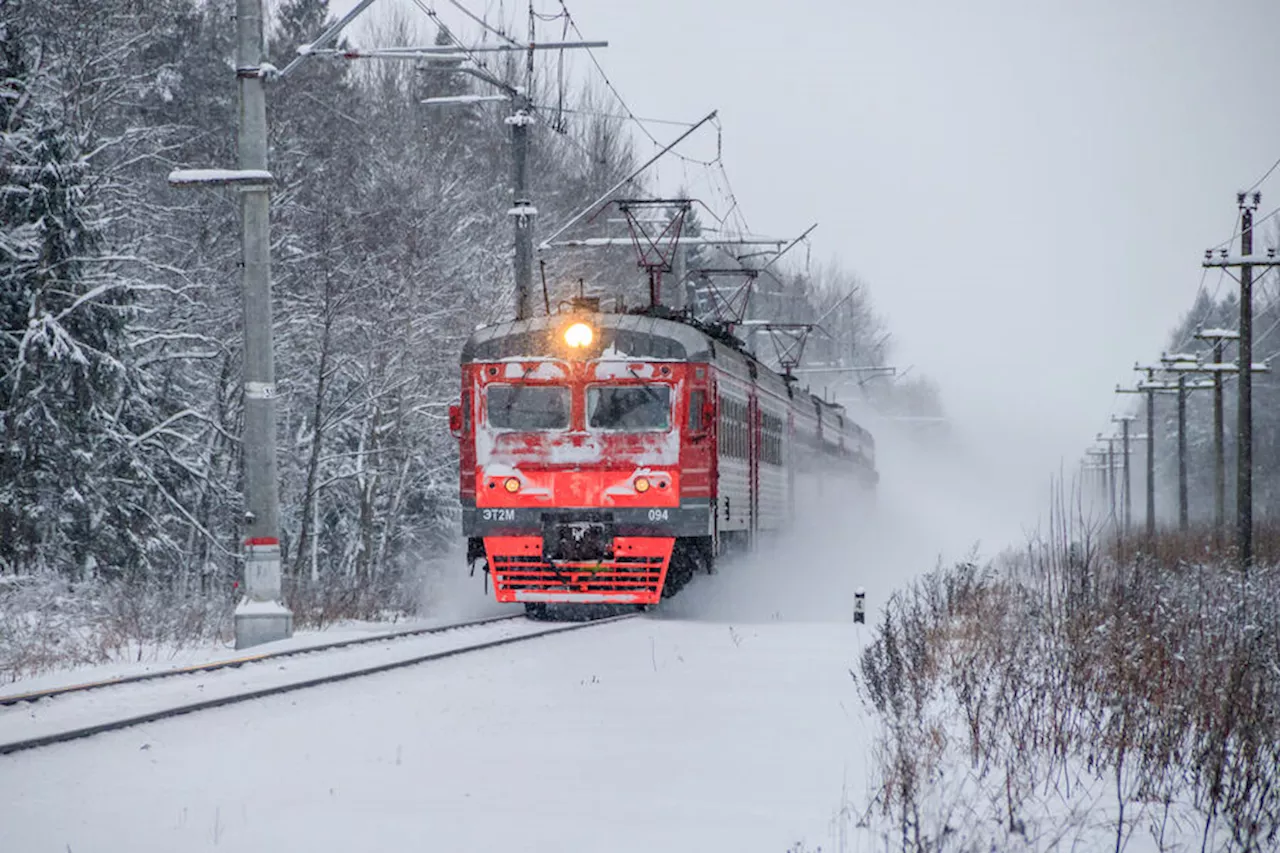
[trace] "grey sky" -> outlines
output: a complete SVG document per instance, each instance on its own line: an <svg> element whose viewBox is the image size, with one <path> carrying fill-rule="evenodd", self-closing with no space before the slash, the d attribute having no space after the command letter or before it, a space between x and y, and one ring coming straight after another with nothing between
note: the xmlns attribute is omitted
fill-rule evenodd
<svg viewBox="0 0 1280 853"><path fill-rule="evenodd" d="M758 232L788 234L819 221L813 240L814 261L835 257L865 280L898 341L898 358L939 380L948 409L965 425L990 439L1013 466L1042 474L1062 456L1073 462L1112 412L1129 404L1111 393L1117 382L1130 382L1132 362L1155 357L1200 284L1202 250L1230 236L1236 213L1233 193L1255 181L1280 155L1280 55L1262 34L1280 34L1280 3L1273 0L955 0L739 2L575 0L568 5L586 36L610 41L598 57L638 115L694 119L718 107L724 127L724 160L751 227ZM1280 170L1263 187L1263 213L1280 204Z"/></svg>

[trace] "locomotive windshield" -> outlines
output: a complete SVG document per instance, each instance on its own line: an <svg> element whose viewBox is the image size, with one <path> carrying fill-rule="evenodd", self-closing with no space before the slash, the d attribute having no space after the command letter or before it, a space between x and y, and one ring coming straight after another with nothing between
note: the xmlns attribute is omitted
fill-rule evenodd
<svg viewBox="0 0 1280 853"><path fill-rule="evenodd" d="M568 428L570 415L569 388L561 386L539 385L495 385L488 385L486 392L488 420L489 425L498 429L521 430L552 430Z"/></svg>
<svg viewBox="0 0 1280 853"><path fill-rule="evenodd" d="M666 431L670 425L670 388L665 385L628 385L624 386L598 386L587 388L587 419L589 428L623 431Z"/></svg>

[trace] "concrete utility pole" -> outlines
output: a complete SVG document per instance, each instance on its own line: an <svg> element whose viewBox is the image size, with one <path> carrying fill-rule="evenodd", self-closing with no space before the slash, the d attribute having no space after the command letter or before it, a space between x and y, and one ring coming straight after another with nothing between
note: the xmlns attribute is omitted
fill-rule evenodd
<svg viewBox="0 0 1280 853"><path fill-rule="evenodd" d="M235 611L236 648L242 648L289 637L292 632L292 615L282 601L275 435L276 426L271 303L269 208L271 176L267 168L267 125L263 79L271 69L263 66L264 28L262 0L237 0L237 37L236 74L238 84L239 118L237 144L239 169L176 170L168 176L173 186L235 186L241 193L242 233L242 285L244 316L244 383L245 405L243 444L245 524L244 547L245 569L245 593Z"/></svg>
<svg viewBox="0 0 1280 853"><path fill-rule="evenodd" d="M1211 250L1207 250L1203 267L1240 268L1240 297L1238 398L1237 497L1237 541L1240 566L1246 570L1253 564L1252 482L1252 342L1252 275L1254 266L1280 266L1273 249L1264 257L1253 257L1253 214L1260 203L1260 193L1254 192L1251 197L1248 193L1237 193L1237 201L1241 216L1241 256L1231 257L1225 249L1215 258Z"/></svg>
<svg viewBox="0 0 1280 853"><path fill-rule="evenodd" d="M513 99L514 112L504 120L512 128L513 174L513 206L508 212L514 224L515 250L514 255L515 297L516 319L527 319L533 315L532 283L533 271L533 224L537 211L530 201L527 183L528 137L528 127L534 121L530 111L530 101L525 93L516 93Z"/></svg>
<svg viewBox="0 0 1280 853"><path fill-rule="evenodd" d="M235 613L237 649L288 637L292 632L292 615L282 602L275 434L276 426L270 269L269 188L255 187L242 192L245 391L244 463L246 511L245 562L246 596ZM264 50L263 0L237 0L238 51L236 72L239 85L240 119L238 137L238 161L241 170L267 170L267 125L262 66Z"/></svg>

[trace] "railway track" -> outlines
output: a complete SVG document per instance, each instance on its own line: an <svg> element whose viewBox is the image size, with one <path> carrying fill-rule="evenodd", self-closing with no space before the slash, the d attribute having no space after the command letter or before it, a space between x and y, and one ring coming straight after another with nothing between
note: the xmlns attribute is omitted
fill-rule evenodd
<svg viewBox="0 0 1280 853"><path fill-rule="evenodd" d="M398 669L547 636L589 629L641 615L630 613L583 622L547 625L518 616L497 617L431 628L408 630L292 650L244 656L200 665L0 697L0 756L187 714Z"/></svg>

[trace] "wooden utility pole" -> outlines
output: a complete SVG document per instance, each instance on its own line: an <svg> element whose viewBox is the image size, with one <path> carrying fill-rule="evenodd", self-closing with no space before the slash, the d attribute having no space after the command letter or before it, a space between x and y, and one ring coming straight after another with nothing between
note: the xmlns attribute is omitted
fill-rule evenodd
<svg viewBox="0 0 1280 853"><path fill-rule="evenodd" d="M1224 540L1226 475L1225 470L1224 380L1222 369L1215 369L1212 374L1214 386L1215 495L1214 541L1216 547L1221 548ZM1213 368L1227 368L1223 362L1226 341L1239 339L1239 333L1231 330L1219 329L1201 330L1196 331L1195 339L1211 342L1213 346Z"/></svg>
<svg viewBox="0 0 1280 853"><path fill-rule="evenodd" d="M1176 393L1178 397L1178 474L1179 496L1179 530L1186 531L1189 527L1186 438L1186 395L1189 391L1213 388L1212 382L1187 382L1185 372L1176 365L1185 363L1185 356L1178 356L1179 360L1172 360L1159 367L1137 367L1148 372L1149 377L1157 370L1178 374L1176 381L1171 382L1148 380L1138 383L1138 390L1154 393ZM1151 402L1153 398L1149 395L1149 434L1154 436L1154 420L1150 414ZM1149 458L1153 457L1151 450L1154 443L1153 439L1148 445ZM1149 494L1153 489L1153 484L1148 482Z"/></svg>
<svg viewBox="0 0 1280 853"><path fill-rule="evenodd" d="M1146 394L1147 434L1146 477L1145 483L1146 507L1145 532L1149 548L1154 548L1155 536L1155 488L1154 465L1155 434L1154 404L1156 389L1149 386L1153 376L1153 369L1147 369L1147 383L1139 382L1137 387L1130 389L1117 386L1116 393L1125 393ZM1143 370L1135 364L1135 370Z"/></svg>
<svg viewBox="0 0 1280 853"><path fill-rule="evenodd" d="M1223 362L1225 341L1237 339L1238 333L1228 330L1209 330L1195 333L1198 339L1214 341L1213 363L1203 363L1194 356L1185 355L1167 356L1161 358L1168 369L1185 373L1212 375L1215 400L1214 422L1215 434L1215 544L1220 546L1223 540L1222 533L1225 522L1225 445L1223 418L1223 385L1226 378L1241 373L1240 364ZM1247 373L1252 374L1270 371L1268 365L1255 363Z"/></svg>
<svg viewBox="0 0 1280 853"><path fill-rule="evenodd" d="M1253 564L1252 482L1252 282L1253 266L1279 266L1274 250L1270 250L1266 258L1253 256L1253 214L1260 203L1260 193L1237 193L1237 201L1241 216L1241 255L1232 257L1224 248L1216 258L1211 250L1206 251L1203 267L1239 268L1240 297L1238 397L1237 480L1237 543L1239 564L1246 572Z"/></svg>
<svg viewBox="0 0 1280 853"><path fill-rule="evenodd" d="M1096 493L1100 499L1108 501L1108 515L1114 518L1114 500L1108 500L1109 494L1113 499L1114 493L1109 488L1111 475L1113 470L1109 460L1108 450L1097 448L1091 448L1086 451L1086 455L1094 460L1093 464L1084 466L1086 471L1096 471L1099 475L1096 487Z"/></svg>
<svg viewBox="0 0 1280 853"><path fill-rule="evenodd" d="M1106 446L1105 457L1106 461L1107 479L1104 487L1106 491L1109 507L1109 515L1114 526L1119 526L1119 504L1117 490L1115 443L1117 436L1104 436L1100 433L1095 436L1095 441L1100 443L1105 442Z"/></svg>
<svg viewBox="0 0 1280 853"><path fill-rule="evenodd" d="M1130 428L1133 416L1126 415L1112 418L1113 422L1120 423L1122 428L1123 479L1122 490L1122 529L1126 536L1131 528L1132 503L1131 496L1130 443L1132 438Z"/></svg>

